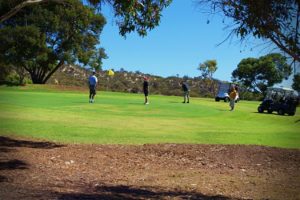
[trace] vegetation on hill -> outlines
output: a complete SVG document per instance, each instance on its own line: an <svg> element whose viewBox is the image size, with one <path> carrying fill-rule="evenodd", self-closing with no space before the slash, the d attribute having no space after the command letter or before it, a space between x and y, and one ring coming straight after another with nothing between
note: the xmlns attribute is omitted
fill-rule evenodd
<svg viewBox="0 0 300 200"><path fill-rule="evenodd" d="M166 78L158 76L143 73L138 71L134 72L127 71L123 69L115 72L115 76L109 76L107 71L98 71L97 75L99 82L98 90L107 91L125 92L132 93L142 93L142 89L143 77L146 76L150 78L150 93L153 94L170 95L174 95L178 96L182 95L182 89L180 83L183 79L187 80L191 88L191 96L204 97L213 97L217 91L217 87L209 88L204 87L206 80L202 79L199 77L192 78L186 77L181 77L171 76ZM78 86L87 87L87 80L89 75L91 74L89 70L81 68L76 66L70 65L65 65L61 70L57 71L49 81L48 84L54 84L74 86ZM217 86L218 82L216 79L212 82Z"/></svg>
<svg viewBox="0 0 300 200"><path fill-rule="evenodd" d="M164 78L164 77L147 74L138 71L132 72L122 69L119 71L115 71L115 76L109 76L107 71L98 71L97 75L99 82L98 90L103 91L113 91L117 92L138 93L142 93L142 89L143 77L146 76L150 78L150 94L171 95L178 96L182 96L182 89L179 83L183 80L187 80L191 90L190 95L193 97L207 97L214 98L218 90L219 80L202 78L201 76L197 77L191 77L183 76L185 77L172 76ZM92 73L88 70L72 65L65 65L53 75L53 77L46 83L51 84L65 85L72 86L87 87L87 82L88 76ZM240 98L250 100L257 100L262 98L261 94L249 92L245 90L240 90Z"/></svg>

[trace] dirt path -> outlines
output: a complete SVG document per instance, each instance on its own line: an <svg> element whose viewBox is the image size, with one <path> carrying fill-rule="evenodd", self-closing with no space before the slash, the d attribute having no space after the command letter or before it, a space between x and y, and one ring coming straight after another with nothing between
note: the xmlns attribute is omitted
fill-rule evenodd
<svg viewBox="0 0 300 200"><path fill-rule="evenodd" d="M222 200L233 199L300 199L300 150L293 150L255 146L227 145L196 145L168 144L135 146L115 145L61 145L47 142L31 141L5 137L0 137L0 199L65 199L69 200L90 199L218 199Z"/></svg>

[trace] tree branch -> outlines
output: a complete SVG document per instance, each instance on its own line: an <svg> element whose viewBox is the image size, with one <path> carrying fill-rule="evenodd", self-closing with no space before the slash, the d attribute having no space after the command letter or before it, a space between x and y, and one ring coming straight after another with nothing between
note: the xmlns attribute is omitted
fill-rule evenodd
<svg viewBox="0 0 300 200"><path fill-rule="evenodd" d="M16 14L23 8L32 4L42 3L47 2L54 2L61 3L65 1L63 0L27 0L19 4L12 9L8 12L1 16L0 17L0 23L2 23L6 20L10 18Z"/></svg>
<svg viewBox="0 0 300 200"><path fill-rule="evenodd" d="M51 76L64 64L64 60L60 60L60 61L56 67L51 71L50 72L45 78L45 79L41 82L46 83Z"/></svg>
<svg viewBox="0 0 300 200"><path fill-rule="evenodd" d="M290 50L291 49L285 48L287 47L283 45L272 36L270 35L269 37L271 41L275 43L279 48L288 54L292 56L293 59L299 62L300 62L300 58L299 55L296 54Z"/></svg>

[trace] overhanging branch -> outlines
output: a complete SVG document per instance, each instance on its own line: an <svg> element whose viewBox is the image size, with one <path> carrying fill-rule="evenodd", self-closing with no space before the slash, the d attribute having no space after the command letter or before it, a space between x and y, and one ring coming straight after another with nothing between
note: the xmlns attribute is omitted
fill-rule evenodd
<svg viewBox="0 0 300 200"><path fill-rule="evenodd" d="M1 16L0 17L0 23L2 23L6 20L10 18L16 14L23 8L30 5L40 3L48 2L52 2L61 3L65 1L63 0L27 0L19 4L12 9L8 12Z"/></svg>

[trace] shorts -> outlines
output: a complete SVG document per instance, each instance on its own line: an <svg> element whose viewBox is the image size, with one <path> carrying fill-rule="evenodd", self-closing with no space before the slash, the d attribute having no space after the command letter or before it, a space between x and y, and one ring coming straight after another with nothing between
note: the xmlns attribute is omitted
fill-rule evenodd
<svg viewBox="0 0 300 200"><path fill-rule="evenodd" d="M189 96L189 91L184 91L184 96Z"/></svg>
<svg viewBox="0 0 300 200"><path fill-rule="evenodd" d="M230 103L229 104L231 105L229 106L233 108L235 105L235 99L230 99Z"/></svg>
<svg viewBox="0 0 300 200"><path fill-rule="evenodd" d="M90 93L91 94L96 95L96 86L94 85L89 85Z"/></svg>
<svg viewBox="0 0 300 200"><path fill-rule="evenodd" d="M144 90L144 95L147 96L148 96L149 92L148 90Z"/></svg>

